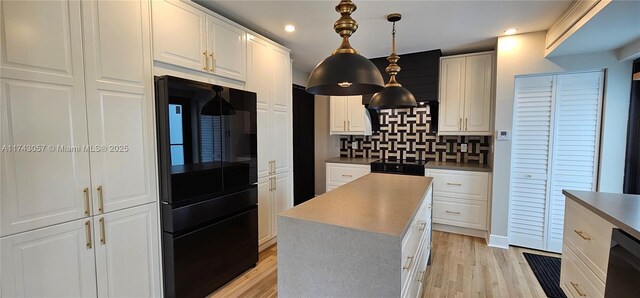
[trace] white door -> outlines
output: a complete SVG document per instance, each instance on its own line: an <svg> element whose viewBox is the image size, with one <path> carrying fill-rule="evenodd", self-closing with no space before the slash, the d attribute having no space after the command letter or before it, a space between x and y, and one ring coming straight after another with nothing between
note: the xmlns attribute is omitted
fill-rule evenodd
<svg viewBox="0 0 640 298"><path fill-rule="evenodd" d="M471 132L482 132L491 133L491 102L492 84L493 54L485 54L465 57L465 79L464 124L464 130Z"/></svg>
<svg viewBox="0 0 640 298"><path fill-rule="evenodd" d="M365 132L365 108L362 102L362 96L348 96L348 107L347 109L348 113L347 122L348 120L347 126L349 132Z"/></svg>
<svg viewBox="0 0 640 298"><path fill-rule="evenodd" d="M2 252L0 261L1 291L3 297L96 297L96 281L94 251L93 247L95 243L92 238L92 219L82 219L6 237L0 239L0 248Z"/></svg>
<svg viewBox="0 0 640 298"><path fill-rule="evenodd" d="M273 176L268 177L259 178L258 183L258 241L260 245L273 238L272 230L273 214L272 207L273 195L272 196L273 181L272 180Z"/></svg>
<svg viewBox="0 0 640 298"><path fill-rule="evenodd" d="M269 175L272 169L270 166L272 159L272 138L271 134L272 130L272 118L271 105L273 98L273 83L272 62L270 45L265 41L256 37L251 36L248 41L248 53L249 65L247 85L249 91L256 92L257 96L257 129L258 171L258 177L265 177Z"/></svg>
<svg viewBox="0 0 640 298"><path fill-rule="evenodd" d="M600 118L602 106L602 99L604 74L600 72L583 73L558 75L556 81L553 153L550 185L547 239L547 250L558 252L562 251L565 197L562 193L563 189L590 191L596 190L600 128Z"/></svg>
<svg viewBox="0 0 640 298"><path fill-rule="evenodd" d="M538 249L545 249L545 229L548 189L548 176L549 158L552 136L551 137L553 85L554 81L553 76L540 76L536 77L516 77L515 88L511 181L509 225L509 244Z"/></svg>
<svg viewBox="0 0 640 298"><path fill-rule="evenodd" d="M347 127L348 111L348 96L330 96L330 132L343 132L347 131Z"/></svg>
<svg viewBox="0 0 640 298"><path fill-rule="evenodd" d="M210 71L217 75L224 77L242 81L246 80L246 39L245 32L241 29L211 16L207 15L207 35L209 62L209 67Z"/></svg>
<svg viewBox="0 0 640 298"><path fill-rule="evenodd" d="M463 125L462 121L464 106L465 67L465 57L449 58L441 60L440 69L440 87L439 92L440 114L438 130L441 132L457 132L462 131Z"/></svg>
<svg viewBox="0 0 640 298"><path fill-rule="evenodd" d="M274 94L272 108L272 155L274 163L275 173L289 172L292 165L292 87L290 79L291 68L290 63L289 53L276 48L272 49L273 60Z"/></svg>
<svg viewBox="0 0 640 298"><path fill-rule="evenodd" d="M159 297L161 293L161 284L158 230L157 205L153 203L94 217L95 253L98 296L105 297Z"/></svg>
<svg viewBox="0 0 640 298"><path fill-rule="evenodd" d="M285 173L275 176L274 187L273 194L274 192L274 213L273 224L274 230L273 235L276 236L277 234L277 216L282 212L292 207L293 207L293 188L292 173Z"/></svg>
<svg viewBox="0 0 640 298"><path fill-rule="evenodd" d="M178 0L159 0L155 1L150 1L152 5L153 21L153 48L155 60L199 71L209 72L209 68L206 38L206 17L205 13L188 4Z"/></svg>
<svg viewBox="0 0 640 298"><path fill-rule="evenodd" d="M89 154L83 151L88 142L83 74L81 22L79 1L1 1L0 6L2 17L0 79L0 146L10 146L0 154L0 235L6 235L77 219L90 214L90 203L83 190L90 188L89 171ZM27 148L14 147L20 145L39 145ZM31 34L25 34L26 27Z"/></svg>
<svg viewBox="0 0 640 298"><path fill-rule="evenodd" d="M154 201L156 199L154 123L153 92L151 47L149 21L149 3L145 1L89 1L83 3L87 107L89 126L89 141L93 149L90 156L94 204L94 214L113 211Z"/></svg>

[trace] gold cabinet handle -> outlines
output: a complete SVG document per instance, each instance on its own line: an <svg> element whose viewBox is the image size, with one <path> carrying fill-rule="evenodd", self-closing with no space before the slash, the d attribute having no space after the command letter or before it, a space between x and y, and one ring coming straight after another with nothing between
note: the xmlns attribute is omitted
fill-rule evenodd
<svg viewBox="0 0 640 298"><path fill-rule="evenodd" d="M458 183L449 183L448 181L447 185L454 186L462 186L462 184Z"/></svg>
<svg viewBox="0 0 640 298"><path fill-rule="evenodd" d="M350 131L350 120L347 120L347 131Z"/></svg>
<svg viewBox="0 0 640 298"><path fill-rule="evenodd" d="M460 118L458 129L461 130L462 130L462 118Z"/></svg>
<svg viewBox="0 0 640 298"><path fill-rule="evenodd" d="M346 121L345 119L343 122L343 130L346 131L347 131L347 127L346 129L347 126Z"/></svg>
<svg viewBox="0 0 640 298"><path fill-rule="evenodd" d="M99 219L100 225L100 229L101 233L100 236L100 241L102 245L106 244L105 231L104 217L103 217Z"/></svg>
<svg viewBox="0 0 640 298"><path fill-rule="evenodd" d="M274 160L273 163L273 174L276 174L277 170L276 164L276 160Z"/></svg>
<svg viewBox="0 0 640 298"><path fill-rule="evenodd" d="M415 281L422 283L423 281L425 271L420 271L418 275L420 277Z"/></svg>
<svg viewBox="0 0 640 298"><path fill-rule="evenodd" d="M84 188L83 191L85 208L85 212L84 212L86 216L88 216L90 215L90 211L89 192L89 188Z"/></svg>
<svg viewBox="0 0 640 298"><path fill-rule="evenodd" d="M591 240L591 238L587 236L585 236L583 231L578 230L574 230L575 233L579 235L582 239L587 240Z"/></svg>
<svg viewBox="0 0 640 298"><path fill-rule="evenodd" d="M407 260L404 266L403 265L403 270L408 270L410 268L414 258L413 256L409 256L408 258L407 256Z"/></svg>
<svg viewBox="0 0 640 298"><path fill-rule="evenodd" d="M92 247L91 230L91 225L89 220L85 222L86 238L86 245L87 249L91 249Z"/></svg>
<svg viewBox="0 0 640 298"><path fill-rule="evenodd" d="M465 131L468 130L468 118L465 118L465 123L464 128L465 126Z"/></svg>
<svg viewBox="0 0 640 298"><path fill-rule="evenodd" d="M581 290L579 285L578 283L570 282L570 283L576 291L580 297L586 297L587 295L586 293Z"/></svg>
<svg viewBox="0 0 640 298"><path fill-rule="evenodd" d="M270 192L273 191L273 177L270 177L269 180L269 190Z"/></svg>
<svg viewBox="0 0 640 298"><path fill-rule="evenodd" d="M208 68L208 62L207 51L205 51L203 52L204 60L204 64L203 69L206 71Z"/></svg>
<svg viewBox="0 0 640 298"><path fill-rule="evenodd" d="M210 71L213 72L215 71L216 58L215 60L213 53L210 53L209 55L211 59L211 64Z"/></svg>
<svg viewBox="0 0 640 298"><path fill-rule="evenodd" d="M426 222L422 222L424 223L421 223L420 228L417 230L421 231L424 231L426 227L427 223Z"/></svg>
<svg viewBox="0 0 640 298"><path fill-rule="evenodd" d="M455 212L447 210L446 209L446 213L459 215L462 213L458 212Z"/></svg>
<svg viewBox="0 0 640 298"><path fill-rule="evenodd" d="M273 177L273 182L274 188L273 186L274 191L277 191L277 178L275 177Z"/></svg>
<svg viewBox="0 0 640 298"><path fill-rule="evenodd" d="M98 196L98 204L99 202L98 210L100 214L102 214L104 213L103 202L103 188L104 187L100 186L97 188Z"/></svg>

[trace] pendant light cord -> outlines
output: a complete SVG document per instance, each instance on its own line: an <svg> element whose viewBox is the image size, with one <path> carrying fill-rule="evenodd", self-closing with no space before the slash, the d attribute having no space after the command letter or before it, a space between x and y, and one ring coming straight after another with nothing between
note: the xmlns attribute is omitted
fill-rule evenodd
<svg viewBox="0 0 640 298"><path fill-rule="evenodd" d="M396 51L396 43L395 38L396 30L395 28L396 22L393 22L392 37L392 53L395 53Z"/></svg>

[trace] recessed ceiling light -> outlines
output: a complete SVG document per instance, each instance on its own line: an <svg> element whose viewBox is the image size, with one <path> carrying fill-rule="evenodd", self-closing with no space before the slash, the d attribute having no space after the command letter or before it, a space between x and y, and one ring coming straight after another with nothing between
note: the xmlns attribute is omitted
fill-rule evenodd
<svg viewBox="0 0 640 298"><path fill-rule="evenodd" d="M510 28L504 31L505 36L506 35L512 35L516 33L517 33L517 28Z"/></svg>
<svg viewBox="0 0 640 298"><path fill-rule="evenodd" d="M296 26L290 25L286 25L285 27L285 31L288 32L294 32L296 28L294 27Z"/></svg>

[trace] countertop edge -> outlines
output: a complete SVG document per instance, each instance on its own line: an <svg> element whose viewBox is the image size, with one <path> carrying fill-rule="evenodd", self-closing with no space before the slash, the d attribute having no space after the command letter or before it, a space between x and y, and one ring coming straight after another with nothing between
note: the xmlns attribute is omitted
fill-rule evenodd
<svg viewBox="0 0 640 298"><path fill-rule="evenodd" d="M322 225L330 226L343 229L359 232L362 232L382 235L386 237L397 238L401 240L406 234L406 227L401 236L400 236L382 232L374 231L369 231L361 229L334 224L310 219L303 219L283 214L278 214L277 217L285 217L288 219L294 220L302 222L309 222L317 224Z"/></svg>
<svg viewBox="0 0 640 298"><path fill-rule="evenodd" d="M566 197L571 199L587 209L592 212L608 221L624 231L638 239L640 239L640 231L639 231L618 219L614 217L600 209L592 205L575 195L569 190L563 190L562 192Z"/></svg>

